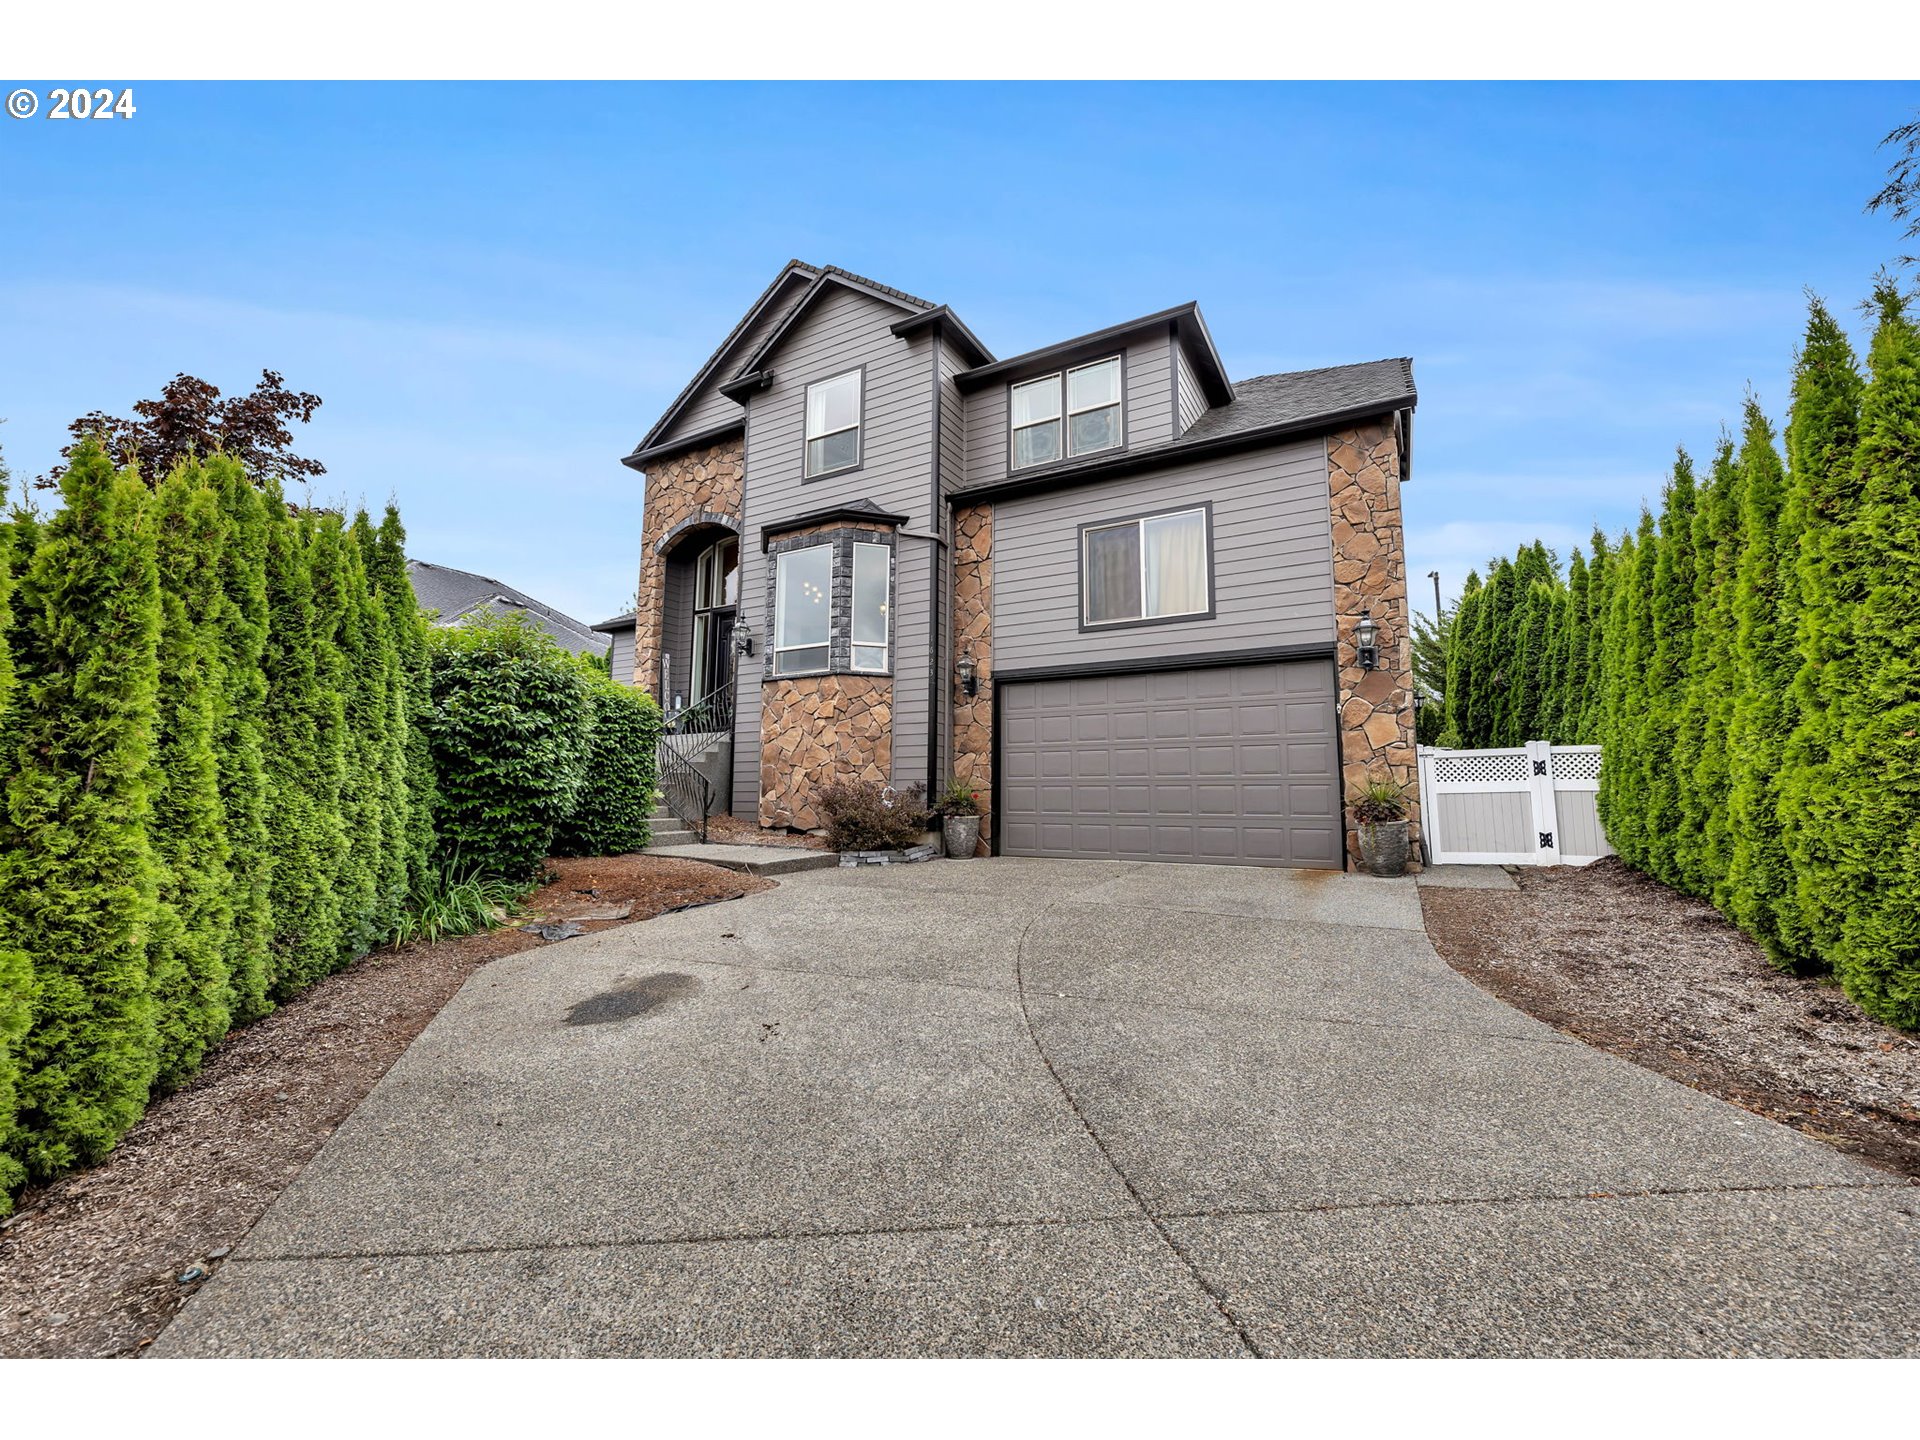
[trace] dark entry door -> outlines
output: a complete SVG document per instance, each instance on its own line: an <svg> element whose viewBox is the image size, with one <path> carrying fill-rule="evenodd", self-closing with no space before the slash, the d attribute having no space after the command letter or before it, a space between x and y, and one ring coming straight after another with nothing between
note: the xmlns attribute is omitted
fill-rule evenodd
<svg viewBox="0 0 1920 1440"><path fill-rule="evenodd" d="M735 627L736 611L732 609L712 611L706 629L707 654L704 658L703 672L706 693L710 694L728 685L732 678L733 656L733 636Z"/></svg>

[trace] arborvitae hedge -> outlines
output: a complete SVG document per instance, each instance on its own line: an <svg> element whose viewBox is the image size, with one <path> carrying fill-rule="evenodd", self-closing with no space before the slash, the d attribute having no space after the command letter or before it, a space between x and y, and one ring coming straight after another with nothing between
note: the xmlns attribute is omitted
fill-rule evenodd
<svg viewBox="0 0 1920 1440"><path fill-rule="evenodd" d="M1893 285L1877 290L1878 323L1864 384L1843 332L1816 300L1796 368L1784 466L1767 416L1749 399L1738 444L1724 436L1702 486L1681 457L1657 527L1650 515L1614 549L1597 533L1582 598L1572 580L1530 578L1523 593L1508 578L1539 566L1537 544L1491 566L1494 580L1463 601L1448 663L1446 742L1473 748L1547 737L1552 715L1581 717L1571 738L1605 745L1599 805L1609 838L1623 859L1719 906L1784 966L1830 968L1861 1008L1890 1023L1920 1028L1920 514L1920 331ZM1578 639L1547 638L1545 669L1527 663L1543 631L1526 613L1540 588L1577 621ZM1515 718L1529 722L1536 733L1514 734Z"/></svg>
<svg viewBox="0 0 1920 1440"><path fill-rule="evenodd" d="M587 672L591 731L586 774L571 817L557 828L553 852L560 855L615 855L643 849L650 839L650 820L656 791L657 749L663 718L658 705L645 692L613 681L602 672Z"/></svg>

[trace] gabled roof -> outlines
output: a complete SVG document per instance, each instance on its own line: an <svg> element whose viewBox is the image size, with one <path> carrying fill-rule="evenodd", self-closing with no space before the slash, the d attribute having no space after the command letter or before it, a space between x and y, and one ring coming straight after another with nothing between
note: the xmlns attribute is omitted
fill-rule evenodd
<svg viewBox="0 0 1920 1440"><path fill-rule="evenodd" d="M1187 353L1210 406L1226 405L1233 399L1234 389L1196 302L1187 303L961 372L954 381L964 394L995 382L1016 378L1024 372L1037 372L1082 358L1114 342L1168 326Z"/></svg>
<svg viewBox="0 0 1920 1440"><path fill-rule="evenodd" d="M562 646L575 653L605 654L611 641L590 626L490 577L412 559L408 561L408 573L419 608L437 612L440 625L450 625L477 611L526 613Z"/></svg>
<svg viewBox="0 0 1920 1440"><path fill-rule="evenodd" d="M819 294L823 282L829 280L914 312L935 310L933 303L834 265L817 266L791 258L658 419L623 463L635 468L653 455L719 437L738 427L738 421L675 440L670 447L660 443L679 417L712 380L723 390L742 375L749 374ZM787 305L764 342L743 362L739 362L739 351L755 324L783 302ZM805 282L797 296L791 292L794 281Z"/></svg>
<svg viewBox="0 0 1920 1440"><path fill-rule="evenodd" d="M1262 376L1234 383L1235 400L1207 411L1183 434L1165 441L1012 474L950 492L950 498L1016 494L1063 487L1091 480L1172 465L1296 437L1322 433L1374 416L1413 409L1418 404L1410 358L1397 358Z"/></svg>
<svg viewBox="0 0 1920 1440"><path fill-rule="evenodd" d="M756 380L766 359L772 355L797 323L828 290L835 287L853 290L915 313L931 311L937 308L932 303L833 266L823 266L808 288L766 337L740 365L731 379L720 387L723 393L733 394L736 389L752 388L750 383Z"/></svg>

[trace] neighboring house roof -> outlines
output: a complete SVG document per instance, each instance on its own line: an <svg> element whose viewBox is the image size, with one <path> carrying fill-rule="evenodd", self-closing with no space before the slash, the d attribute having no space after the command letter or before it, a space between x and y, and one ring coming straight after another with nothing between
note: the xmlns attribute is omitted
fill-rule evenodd
<svg viewBox="0 0 1920 1440"><path fill-rule="evenodd" d="M526 613L562 646L574 653L605 655L611 641L591 627L491 577L412 559L408 560L408 572L419 608L437 612L437 624L450 625L482 609L491 613Z"/></svg>
<svg viewBox="0 0 1920 1440"><path fill-rule="evenodd" d="M1417 403L1410 358L1396 358L1342 366L1254 377L1234 383L1235 400L1205 412L1186 432L1168 440L1019 473L950 492L954 497L1020 493L1059 487L1086 479L1163 467L1295 436L1326 431L1341 424L1395 411L1411 411Z"/></svg>

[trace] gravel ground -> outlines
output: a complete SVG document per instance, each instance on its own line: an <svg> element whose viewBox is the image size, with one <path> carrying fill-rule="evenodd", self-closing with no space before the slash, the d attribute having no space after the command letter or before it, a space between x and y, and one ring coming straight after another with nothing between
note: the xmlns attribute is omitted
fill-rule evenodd
<svg viewBox="0 0 1920 1440"><path fill-rule="evenodd" d="M1758 947L1713 909L1609 858L1588 867L1517 868L1518 891L1420 889L1428 932L1440 954L1458 971L1508 1003L1596 1047L1790 1126L1876 1166L1920 1180L1920 1038L1883 1026L1862 1014L1830 979L1795 976L1775 969Z"/></svg>
<svg viewBox="0 0 1920 1440"><path fill-rule="evenodd" d="M16 1214L0 1225L0 1355L4 1357L126 1356L139 1354L203 1280L180 1281L196 1269L209 1274L468 977L490 960L544 943L524 930L513 929L375 953L308 990L253 1026L231 1034L186 1088L157 1102L103 1165L22 1195ZM634 855L552 861L554 877L530 902L541 919L576 918L591 932L678 909L772 888L775 882L693 862ZM623 908L632 907L626 919L587 919Z"/></svg>

